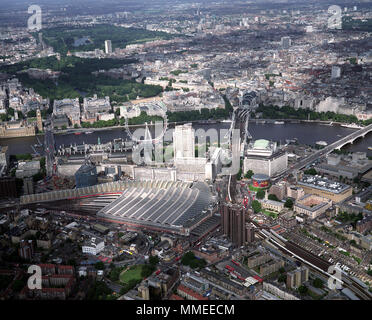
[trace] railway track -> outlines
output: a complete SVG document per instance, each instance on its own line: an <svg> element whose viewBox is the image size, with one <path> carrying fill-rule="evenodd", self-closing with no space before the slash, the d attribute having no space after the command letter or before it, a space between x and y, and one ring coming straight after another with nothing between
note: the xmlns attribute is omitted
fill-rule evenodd
<svg viewBox="0 0 372 320"><path fill-rule="evenodd" d="M290 241L286 241L284 244L281 240L281 244L271 238L268 239L275 245L279 244L278 249L288 254L293 254L301 258L303 262L309 265L309 267L318 272L322 271L321 273L331 276L328 272L328 268L333 264L331 264L319 257L298 246L298 245ZM372 300L372 294L366 290L366 288L350 277L344 272L342 272L341 283L342 283L342 287L350 289L357 297L363 300Z"/></svg>

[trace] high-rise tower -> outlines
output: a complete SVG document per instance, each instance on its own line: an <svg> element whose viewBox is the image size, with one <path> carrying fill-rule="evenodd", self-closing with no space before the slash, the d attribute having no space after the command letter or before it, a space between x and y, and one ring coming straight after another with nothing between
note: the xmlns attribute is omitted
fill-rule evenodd
<svg viewBox="0 0 372 320"><path fill-rule="evenodd" d="M180 125L181 126L176 126L173 135L173 139L174 157L175 159L186 158L195 158L195 131L192 127L191 123Z"/></svg>
<svg viewBox="0 0 372 320"><path fill-rule="evenodd" d="M247 241L246 220L246 209L243 208L237 205L223 204L220 208L221 219L222 229L223 233L228 236L231 241L236 245L240 246L244 245Z"/></svg>
<svg viewBox="0 0 372 320"><path fill-rule="evenodd" d="M40 109L37 109L36 113L37 123L37 128L39 132L42 132L43 130L43 126L41 114Z"/></svg>
<svg viewBox="0 0 372 320"><path fill-rule="evenodd" d="M112 44L111 40L105 40L105 53L107 54L111 54L112 52Z"/></svg>

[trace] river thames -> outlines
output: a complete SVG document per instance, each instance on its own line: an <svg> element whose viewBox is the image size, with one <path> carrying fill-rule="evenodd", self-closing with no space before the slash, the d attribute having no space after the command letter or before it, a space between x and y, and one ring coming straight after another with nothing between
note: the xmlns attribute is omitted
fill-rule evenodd
<svg viewBox="0 0 372 320"><path fill-rule="evenodd" d="M314 145L318 141L324 140L329 144L355 131L356 129L347 128L336 125L331 126L318 123L295 123L275 124L271 123L259 124L253 122L249 124L249 130L254 140L261 139L273 140L285 144L287 139L292 139L297 138L300 144ZM82 133L77 135L72 133L55 134L55 140L57 148L61 145L69 146L71 144L80 144L84 143L95 144L99 139L101 143L106 143L115 139L120 138L127 139L127 134L124 127L113 128L95 131L89 134ZM0 139L0 146L9 146L9 154L35 153L31 147L38 143L37 137L43 143L45 138L41 135L36 137L26 137L18 138ZM367 152L367 156L372 156L372 150L368 150L368 147L372 147L372 134L370 133L363 139L359 139L352 145L346 145L343 149L354 152L359 151ZM193 126L196 130L200 128L207 130L211 128L220 129L228 129L231 123L199 124L194 123ZM41 152L40 148L36 149Z"/></svg>

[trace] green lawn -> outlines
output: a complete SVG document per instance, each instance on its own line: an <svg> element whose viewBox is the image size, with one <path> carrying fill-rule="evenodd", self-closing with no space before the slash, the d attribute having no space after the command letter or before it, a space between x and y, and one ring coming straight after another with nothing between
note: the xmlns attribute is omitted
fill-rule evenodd
<svg viewBox="0 0 372 320"><path fill-rule="evenodd" d="M249 190L251 191L255 191L256 192L260 190L264 190L269 188L271 186L269 186L265 188L261 188L255 187L251 185L249 185Z"/></svg>
<svg viewBox="0 0 372 320"><path fill-rule="evenodd" d="M361 263L361 259L353 255L352 257L356 262L357 260L358 265L359 264Z"/></svg>
<svg viewBox="0 0 372 320"><path fill-rule="evenodd" d="M93 26L59 26L43 30L43 39L46 44L53 47L55 51L64 54L68 51L88 51L96 49L104 49L104 42L107 38L111 40L113 49L118 48L124 48L129 44L145 42L160 39L171 40L174 36L170 34L163 32L152 31L144 29L120 27L106 24L97 24ZM75 47L75 40L86 36L89 35L89 42ZM37 33L34 33L34 37L38 39Z"/></svg>
<svg viewBox="0 0 372 320"><path fill-rule="evenodd" d="M349 252L339 251L340 253L346 256L350 256L350 253Z"/></svg>
<svg viewBox="0 0 372 320"><path fill-rule="evenodd" d="M132 266L129 270L125 271L123 271L120 275L120 282L124 283L128 283L131 280L141 280L142 278L141 274L143 266L144 265L135 265L137 266Z"/></svg>
<svg viewBox="0 0 372 320"><path fill-rule="evenodd" d="M278 214L274 212L267 210L263 210L262 212L267 216L271 217L275 219L277 218Z"/></svg>

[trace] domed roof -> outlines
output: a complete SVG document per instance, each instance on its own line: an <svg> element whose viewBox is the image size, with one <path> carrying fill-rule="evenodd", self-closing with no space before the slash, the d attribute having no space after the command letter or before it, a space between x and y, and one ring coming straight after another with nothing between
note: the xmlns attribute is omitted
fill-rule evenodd
<svg viewBox="0 0 372 320"><path fill-rule="evenodd" d="M270 142L268 140L264 139L259 139L254 142L254 146L252 146L256 149L263 149L267 148Z"/></svg>
<svg viewBox="0 0 372 320"><path fill-rule="evenodd" d="M264 174L254 174L252 177L253 180L262 181L270 180L270 177L268 175Z"/></svg>

